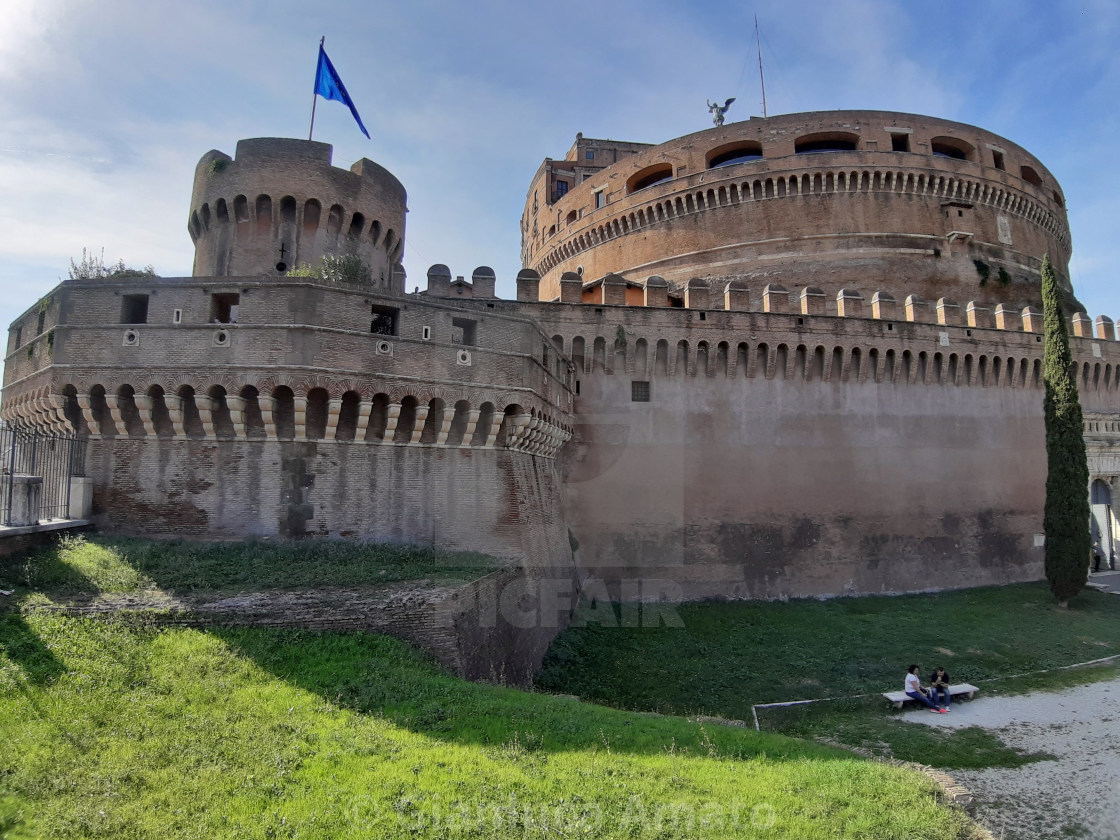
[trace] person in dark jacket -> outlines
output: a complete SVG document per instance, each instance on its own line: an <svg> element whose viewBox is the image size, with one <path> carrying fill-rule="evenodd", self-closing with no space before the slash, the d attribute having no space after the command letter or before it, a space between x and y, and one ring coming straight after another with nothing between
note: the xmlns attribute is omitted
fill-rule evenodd
<svg viewBox="0 0 1120 840"><path fill-rule="evenodd" d="M950 683L950 677L943 667L938 667L937 670L930 675L929 680L930 689L934 703L939 705L939 698L943 693L944 699L943 707L948 710L951 702Z"/></svg>

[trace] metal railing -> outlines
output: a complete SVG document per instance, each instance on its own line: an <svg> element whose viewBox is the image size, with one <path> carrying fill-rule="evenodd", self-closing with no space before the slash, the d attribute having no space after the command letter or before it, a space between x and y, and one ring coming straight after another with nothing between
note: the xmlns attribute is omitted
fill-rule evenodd
<svg viewBox="0 0 1120 840"><path fill-rule="evenodd" d="M67 518L69 513L71 477L84 476L86 439L77 435L53 433L34 428L19 428L0 422L0 525L9 526L12 520L13 492L16 476L36 476L42 479L39 513L39 520Z"/></svg>

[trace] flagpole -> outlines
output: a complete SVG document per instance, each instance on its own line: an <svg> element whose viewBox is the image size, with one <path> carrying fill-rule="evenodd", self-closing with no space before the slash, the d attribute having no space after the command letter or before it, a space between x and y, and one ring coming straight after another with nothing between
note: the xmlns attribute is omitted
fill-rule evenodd
<svg viewBox="0 0 1120 840"><path fill-rule="evenodd" d="M309 143L312 139L315 113L315 109L317 101L317 89L313 94L313 103L311 112L311 116L309 132ZM325 36L322 36L320 43L320 50L322 50L325 40ZM318 70L318 63L317 68Z"/></svg>

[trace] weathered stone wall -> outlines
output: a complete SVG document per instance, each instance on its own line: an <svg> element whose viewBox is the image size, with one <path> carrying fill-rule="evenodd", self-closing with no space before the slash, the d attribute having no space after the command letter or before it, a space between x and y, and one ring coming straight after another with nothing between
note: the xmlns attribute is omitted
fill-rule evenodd
<svg viewBox="0 0 1120 840"><path fill-rule="evenodd" d="M513 563L545 567L571 565L567 534L560 509L556 462L509 450L346 443L331 441L180 440L156 438L102 438L90 440L86 468L95 481L92 519L100 528L117 533L217 538L328 536L397 541L487 553Z"/></svg>
<svg viewBox="0 0 1120 840"><path fill-rule="evenodd" d="M1040 335L984 328L783 314L698 312L552 304L540 317L577 364L576 431L562 455L568 523L579 543L580 568L624 597L746 598L903 591L986 584L1041 577L1042 559L1033 537L1041 532L1045 477ZM1116 342L1074 337L1083 405L1108 417L1120 409ZM648 387L649 402L634 401L634 382ZM625 312L623 332L615 322Z"/></svg>

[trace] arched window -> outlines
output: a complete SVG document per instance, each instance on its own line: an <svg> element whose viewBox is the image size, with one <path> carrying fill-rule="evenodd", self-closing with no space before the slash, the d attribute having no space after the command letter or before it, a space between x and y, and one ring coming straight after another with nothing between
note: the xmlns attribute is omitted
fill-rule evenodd
<svg viewBox="0 0 1120 840"><path fill-rule="evenodd" d="M959 138L942 136L932 138L930 145L932 156L952 158L962 160L974 160L974 147Z"/></svg>
<svg viewBox="0 0 1120 840"><path fill-rule="evenodd" d="M711 169L763 159L763 152L761 144L756 142L742 142L718 147L710 151L706 156L707 168Z"/></svg>
<svg viewBox="0 0 1120 840"><path fill-rule="evenodd" d="M629 194L673 178L673 164L665 162L651 165L634 174L628 179L626 189Z"/></svg>
<svg viewBox="0 0 1120 840"><path fill-rule="evenodd" d="M1040 187L1042 184L1042 179L1036 170L1030 166L1025 165L1021 167L1021 175L1022 179L1035 186Z"/></svg>

